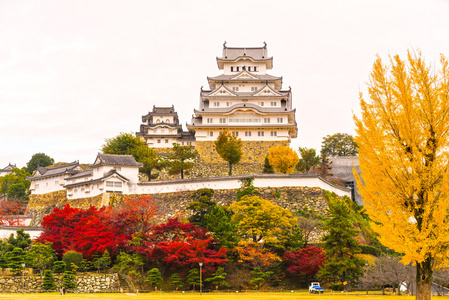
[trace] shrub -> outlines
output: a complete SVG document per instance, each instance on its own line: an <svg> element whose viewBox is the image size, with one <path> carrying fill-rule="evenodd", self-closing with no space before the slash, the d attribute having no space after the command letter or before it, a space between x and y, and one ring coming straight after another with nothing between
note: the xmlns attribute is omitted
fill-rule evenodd
<svg viewBox="0 0 449 300"><path fill-rule="evenodd" d="M62 258L62 261L66 263L66 269L69 271L75 271L83 265L83 258L81 254L75 251L69 251L65 253Z"/></svg>

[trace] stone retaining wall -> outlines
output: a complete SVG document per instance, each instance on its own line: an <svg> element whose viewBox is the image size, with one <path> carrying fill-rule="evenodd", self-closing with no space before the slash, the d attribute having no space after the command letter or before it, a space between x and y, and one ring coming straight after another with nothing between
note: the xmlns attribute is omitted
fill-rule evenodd
<svg viewBox="0 0 449 300"><path fill-rule="evenodd" d="M119 279L117 274L88 274L86 275L76 275L75 284L76 282L77 287L69 292L80 293L93 293L97 292L106 293L114 293L120 291L120 286ZM43 276L35 275L37 276L0 276L0 289L2 293L20 293L24 291L26 293L32 293L47 292L42 289L43 280ZM60 287L61 283L62 275L55 275L55 285Z"/></svg>
<svg viewBox="0 0 449 300"><path fill-rule="evenodd" d="M271 147L283 145L288 146L288 141L242 141L242 154L241 163L263 163ZM208 163L219 162L223 160L216 151L215 148L214 141L197 141L195 144L195 150L197 150L200 155L201 162Z"/></svg>

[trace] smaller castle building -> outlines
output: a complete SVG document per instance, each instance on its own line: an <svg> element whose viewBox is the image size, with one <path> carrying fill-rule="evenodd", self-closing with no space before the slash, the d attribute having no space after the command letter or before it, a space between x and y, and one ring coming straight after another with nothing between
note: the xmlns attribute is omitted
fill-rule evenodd
<svg viewBox="0 0 449 300"><path fill-rule="evenodd" d="M147 145L156 150L162 150L165 148L172 148L173 143L177 143L183 146L195 146L195 137L191 132L182 130L182 126L179 122L178 115L173 106L169 107L159 107L153 106L153 110L146 115L142 116L142 124L140 127L140 131L135 134L143 139L144 139Z"/></svg>

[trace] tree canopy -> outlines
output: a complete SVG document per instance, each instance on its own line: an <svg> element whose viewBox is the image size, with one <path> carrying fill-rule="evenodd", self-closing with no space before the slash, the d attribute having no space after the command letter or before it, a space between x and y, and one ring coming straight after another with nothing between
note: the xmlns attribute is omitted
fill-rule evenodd
<svg viewBox="0 0 449 300"><path fill-rule="evenodd" d="M189 175L189 170L193 168L194 162L198 157L198 152L191 146L182 146L177 143L173 143L173 148L168 158L170 162L169 167L169 173L172 175L180 174L182 179L184 179L184 174Z"/></svg>
<svg viewBox="0 0 449 300"><path fill-rule="evenodd" d="M369 101L360 95L361 117L355 117L360 166L363 182L359 187L369 215L373 222L372 227L380 236L381 243L404 255L403 262L415 261L417 269L417 299L430 299L430 290L432 279L432 270L448 263L449 251L449 170L447 166L449 159L449 73L448 59L441 55L439 70L426 63L420 52L415 53L409 52L405 61L397 55L389 58L388 65L379 58L375 61L368 85Z"/></svg>
<svg viewBox="0 0 449 300"><path fill-rule="evenodd" d="M232 174L232 166L238 163L242 156L242 151L241 149L242 145L242 141L237 137L228 131L224 130L226 131L221 132L218 137L216 141L214 142L216 151L229 165L229 176L233 175Z"/></svg>
<svg viewBox="0 0 449 300"><path fill-rule="evenodd" d="M288 174L293 173L294 170L299 161L298 154L294 150L287 146L275 146L270 148L268 156L269 164L273 166L275 170L281 173Z"/></svg>
<svg viewBox="0 0 449 300"><path fill-rule="evenodd" d="M31 174L36 170L38 166L42 167L46 167L51 165L54 164L54 159L47 155L43 153L35 153L27 163L26 171Z"/></svg>
<svg viewBox="0 0 449 300"><path fill-rule="evenodd" d="M319 165L320 161L320 157L316 155L316 150L312 148L305 148L299 147L299 153L301 157L299 160L298 164L296 165L296 169L300 172L305 173L309 173L310 170L315 167Z"/></svg>
<svg viewBox="0 0 449 300"><path fill-rule="evenodd" d="M328 135L324 137L322 142L321 153L330 156L353 156L357 155L357 144L352 136L348 134L344 133L337 133L332 135Z"/></svg>
<svg viewBox="0 0 449 300"><path fill-rule="evenodd" d="M156 178L158 174L152 174L153 169L160 170L167 166L167 162L156 153L155 150L149 148L141 138L133 135L132 133L120 133L119 135L113 138L105 139L105 144L102 146L101 151L106 154L132 155L136 160L144 165L140 170L140 171L148 175L148 180Z"/></svg>

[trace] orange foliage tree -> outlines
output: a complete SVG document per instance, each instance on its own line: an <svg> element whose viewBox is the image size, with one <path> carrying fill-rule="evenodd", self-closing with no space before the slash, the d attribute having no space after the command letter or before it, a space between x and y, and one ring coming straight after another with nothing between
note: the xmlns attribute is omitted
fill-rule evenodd
<svg viewBox="0 0 449 300"><path fill-rule="evenodd" d="M358 145L359 159L363 183L359 180L360 191L370 217L373 221L373 229L380 234L380 241L397 252L404 253L403 263L414 261L417 271L417 299L431 299L432 272L449 261L449 170L447 166L449 161L449 73L448 60L442 55L440 60L441 66L438 71L426 64L420 52L416 54L408 52L407 60L403 60L398 56L390 57L388 66L379 58L375 61L368 86L370 99L367 101L360 95L361 111L361 118L355 117L357 135L355 139Z"/></svg>
<svg viewBox="0 0 449 300"><path fill-rule="evenodd" d="M279 173L289 174L293 173L295 168L299 161L298 154L294 150L287 146L276 146L269 149L268 159L270 165L274 167Z"/></svg>

